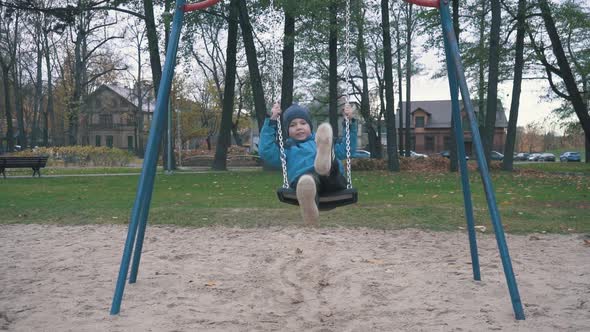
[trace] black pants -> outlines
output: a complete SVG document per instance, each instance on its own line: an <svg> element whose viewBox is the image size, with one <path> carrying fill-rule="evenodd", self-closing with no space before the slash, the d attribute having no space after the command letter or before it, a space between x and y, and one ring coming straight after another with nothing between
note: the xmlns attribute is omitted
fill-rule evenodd
<svg viewBox="0 0 590 332"><path fill-rule="evenodd" d="M317 195L321 195L322 193L333 192L343 190L347 188L347 181L345 177L340 173L337 161L333 159L330 172L328 176L322 176L318 174L313 170L303 175L310 175L314 180L316 184L316 189ZM296 190L297 181L290 186Z"/></svg>

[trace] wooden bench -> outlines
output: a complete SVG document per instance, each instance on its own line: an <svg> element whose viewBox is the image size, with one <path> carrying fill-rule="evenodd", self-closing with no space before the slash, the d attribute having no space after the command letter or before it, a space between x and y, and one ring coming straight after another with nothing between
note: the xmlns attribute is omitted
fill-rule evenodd
<svg viewBox="0 0 590 332"><path fill-rule="evenodd" d="M33 172L33 178L37 174L39 178L41 176L40 169L46 166L48 158L47 156L21 157L20 156L0 156L0 172L6 179L5 168L32 168Z"/></svg>

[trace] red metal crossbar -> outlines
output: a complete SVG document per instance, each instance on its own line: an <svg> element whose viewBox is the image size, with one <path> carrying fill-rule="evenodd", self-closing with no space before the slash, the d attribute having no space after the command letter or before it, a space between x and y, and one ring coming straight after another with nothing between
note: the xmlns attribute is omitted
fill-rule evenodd
<svg viewBox="0 0 590 332"><path fill-rule="evenodd" d="M407 2L420 6L429 7L440 8L440 0L406 0Z"/></svg>
<svg viewBox="0 0 590 332"><path fill-rule="evenodd" d="M197 3L189 4L187 4L183 6L183 11L186 12L194 11L204 9L214 5L221 1L219 0L204 0L206 1L201 1Z"/></svg>

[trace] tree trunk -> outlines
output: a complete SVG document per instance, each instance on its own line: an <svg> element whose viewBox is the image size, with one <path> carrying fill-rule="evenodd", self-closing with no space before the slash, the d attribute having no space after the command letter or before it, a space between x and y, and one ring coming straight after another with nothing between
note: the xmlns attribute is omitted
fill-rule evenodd
<svg viewBox="0 0 590 332"><path fill-rule="evenodd" d="M237 112L235 121L233 121L232 126L232 134L236 145L242 147L243 143L242 139L239 134L238 127L243 107L243 88L242 90L243 85L239 80L239 76L238 78L239 92L238 103Z"/></svg>
<svg viewBox="0 0 590 332"><path fill-rule="evenodd" d="M385 98L386 100L385 111L387 138L388 167L389 171L399 171L400 169L399 160L397 150L397 141L395 124L393 79L392 67L392 55L390 29L389 16L389 0L381 0L381 12L382 18L383 40L384 64Z"/></svg>
<svg viewBox="0 0 590 332"><path fill-rule="evenodd" d="M380 76L380 70L377 64L374 67L378 85L379 107L379 114L377 118L376 124L377 140L377 147L376 154L375 158L379 158L379 159L383 158L382 143L381 136L382 138L382 122L381 120L385 113L385 103L384 92L385 90L382 78ZM375 58L378 58L380 56L378 54L375 54ZM376 53L379 51L376 48ZM373 154L373 151L370 152Z"/></svg>
<svg viewBox="0 0 590 332"><path fill-rule="evenodd" d="M553 19L550 8L546 0L539 0L539 5L541 12L550 40L551 40L553 52L555 56L564 82L569 95L569 99L580 122L585 135L586 147L586 163L590 163L590 157L589 153L590 147L590 114L588 113L588 109L584 102L581 92L579 90L577 85L569 63L564 51L560 38Z"/></svg>
<svg viewBox="0 0 590 332"><path fill-rule="evenodd" d="M456 124L452 115L451 117L451 126L450 145L449 149L450 153L450 172L458 172L458 164L457 139L455 136L455 128ZM452 4L453 12L453 27L457 42L459 42L460 29L459 22L459 0L453 0ZM463 131L459 134L463 135ZM458 81L457 84L458 87Z"/></svg>
<svg viewBox="0 0 590 332"><path fill-rule="evenodd" d="M412 35L412 18L413 6L411 3L407 3L406 28L406 95L406 123L408 124L407 128L410 128L410 115L412 110L411 103L411 87L412 65L411 53ZM405 153L405 157L410 157L410 151L411 149L409 131L406 132Z"/></svg>
<svg viewBox="0 0 590 332"><path fill-rule="evenodd" d="M159 50L159 41L156 26L156 21L154 15L153 4L153 0L143 0L144 12L147 35L151 73L152 71L152 80L157 99L162 72ZM166 155L163 147L166 147L166 143L167 135L162 135L162 139L160 143L160 149L164 163L167 163L165 156ZM168 128L166 122L162 129L164 134Z"/></svg>
<svg viewBox="0 0 590 332"><path fill-rule="evenodd" d="M36 74L34 107L33 122L31 137L31 148L37 145L39 126L39 116L43 113L42 100L42 94L43 82L42 78L43 56L43 48L41 40L37 40L37 59L36 64L37 70ZM42 38L42 34L40 22L36 22L36 30L38 34L35 38Z"/></svg>
<svg viewBox="0 0 590 332"><path fill-rule="evenodd" d="M266 111L264 91L258 65L255 42L254 42L252 28L248 12L246 1L240 1L239 6L240 24L249 70L254 102L254 105L259 132L261 131L264 121L266 115Z"/></svg>
<svg viewBox="0 0 590 332"><path fill-rule="evenodd" d="M485 79L485 63L481 57L478 66L478 112L477 116L478 124L480 131L480 135L485 135L485 100L485 88L486 84ZM485 30L486 24L486 7L487 1L485 0L480 2L482 3L481 13L479 29L479 40L478 49L481 53L485 46L485 35L487 31Z"/></svg>
<svg viewBox="0 0 590 332"><path fill-rule="evenodd" d="M372 158L377 158L377 139L372 118L370 112L370 104L368 76L366 60L367 52L364 39L365 10L363 12L358 15L357 23L358 27L357 44L357 58L358 60L362 78L362 84L360 112L364 120L369 142L369 148Z"/></svg>
<svg viewBox="0 0 590 332"><path fill-rule="evenodd" d="M337 33L339 27L337 20L338 5L336 1L332 0L329 6L329 17L330 21L329 36L329 121L333 129L333 133L336 138L338 135L338 69L337 50L338 46ZM345 82L347 82L349 78L345 77Z"/></svg>
<svg viewBox="0 0 590 332"><path fill-rule="evenodd" d="M491 0L491 7L492 15L490 36L489 49L489 62L487 98L486 115L486 128L484 142L484 150L487 162L489 163L494 144L496 117L498 105L498 84L499 70L500 46L501 5L499 0Z"/></svg>
<svg viewBox="0 0 590 332"><path fill-rule="evenodd" d="M230 5L228 36L228 40L226 54L226 69L224 93L223 106L221 124L216 151L212 167L215 170L227 170L227 150L230 144L230 136L232 124L233 107L235 90L236 66L236 59L238 35L238 22L239 0L231 0Z"/></svg>
<svg viewBox="0 0 590 332"><path fill-rule="evenodd" d="M396 41L397 57L396 55L397 61L398 87L398 94L399 102L398 100L399 110L398 114L399 118L399 154L401 157L404 147L404 134L409 132L409 127L404 128L404 121L403 123L404 116L403 93L401 88L403 85L403 72L401 64L401 40L399 23L399 19L395 21Z"/></svg>
<svg viewBox="0 0 590 332"><path fill-rule="evenodd" d="M514 73L512 95L510 112L509 116L508 129L504 152L504 158L502 162L502 169L508 171L513 171L513 157L515 148L516 130L519 108L519 103L521 92L521 87L524 63L524 49L525 27L525 20L527 0L519 0L517 16L517 30L515 50L515 58Z"/></svg>
<svg viewBox="0 0 590 332"><path fill-rule="evenodd" d="M86 37L86 32L81 18L79 20L77 28L77 33L74 50L74 55L75 59L73 76L74 78L72 96L67 105L68 111L67 110L68 126L68 145L76 145L77 142L79 114L81 102L83 79L83 72L85 68L83 61L84 56L83 49L83 43Z"/></svg>
<svg viewBox="0 0 590 332"><path fill-rule="evenodd" d="M15 144L14 139L13 118L12 113L12 109L10 97L10 88L9 84L10 80L9 75L9 71L10 69L7 64L2 63L2 72L4 95L5 112L7 127L6 135L7 139L7 151L12 152L14 151Z"/></svg>
<svg viewBox="0 0 590 332"><path fill-rule="evenodd" d="M19 130L18 137L18 141L20 144L22 149L26 149L28 145L27 144L26 128L24 118L24 114L22 92L22 88L20 76L20 70L19 65L17 60L13 66L13 72L12 70L14 93L15 109Z"/></svg>
<svg viewBox="0 0 590 332"><path fill-rule="evenodd" d="M292 13L291 7L294 6L294 0L289 0L285 7L285 15L283 49L283 64L281 92L281 108L284 110L293 104L293 91L294 69L295 45L295 18Z"/></svg>
<svg viewBox="0 0 590 332"><path fill-rule="evenodd" d="M155 21L154 15L153 4L153 0L143 0L145 20L147 34L149 54L150 62L150 66L152 74L152 78L154 87L154 91L159 91L159 85L161 78L162 73L160 57L159 50L159 43Z"/></svg>
<svg viewBox="0 0 590 332"><path fill-rule="evenodd" d="M53 89L52 72L50 58L50 51L48 38L47 33L44 33L45 61L47 72L47 103L45 115L46 115L45 127L43 141L44 146L49 146L49 135L52 139L53 146L56 141L56 126L54 110L54 100Z"/></svg>

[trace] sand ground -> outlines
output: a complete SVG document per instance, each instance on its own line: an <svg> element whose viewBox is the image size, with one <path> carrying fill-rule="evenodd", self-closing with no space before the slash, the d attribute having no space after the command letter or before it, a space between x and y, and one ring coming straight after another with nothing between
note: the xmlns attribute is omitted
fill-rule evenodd
<svg viewBox="0 0 590 332"><path fill-rule="evenodd" d="M138 283L127 285L120 315L110 316L109 312L127 230L126 226L112 225L57 226L53 225L0 225L0 330L17 331L478 331L493 330L516 331L590 331L590 248L585 242L587 235L508 235L508 244L526 316L524 322L515 320L495 240L491 234L478 234L482 281L473 281L467 236L464 232L433 232L417 230L386 231L362 229L309 229L296 227L244 229L216 227L208 228L148 227Z"/></svg>

